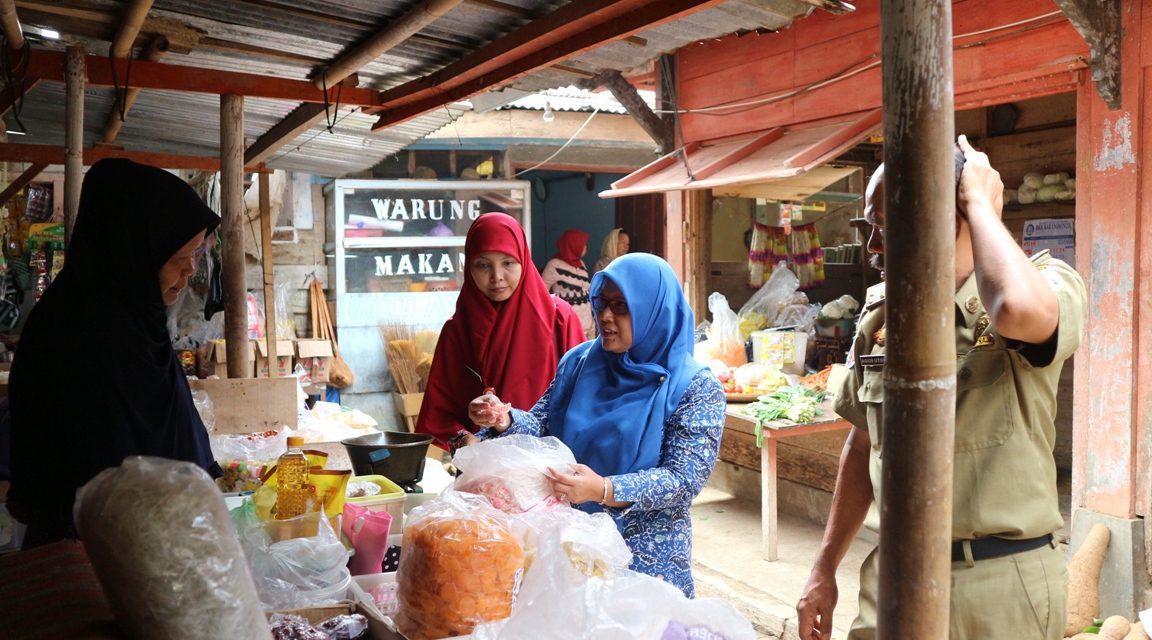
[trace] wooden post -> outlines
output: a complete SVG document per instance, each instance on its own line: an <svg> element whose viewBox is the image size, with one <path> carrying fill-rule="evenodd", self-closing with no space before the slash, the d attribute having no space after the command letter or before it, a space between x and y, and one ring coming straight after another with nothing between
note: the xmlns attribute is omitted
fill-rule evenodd
<svg viewBox="0 0 1152 640"><path fill-rule="evenodd" d="M78 209L83 176L83 148L84 94L86 82L86 72L84 60L85 50L78 46L69 46L66 51L65 78L66 90L65 121L65 186L64 203L65 247L69 245Z"/></svg>
<svg viewBox="0 0 1152 640"><path fill-rule="evenodd" d="M278 359L277 344L272 242L269 184L269 176L267 172L259 172L259 202L261 222L261 252L263 268L263 280L265 304L265 327L269 373L269 377L276 377Z"/></svg>
<svg viewBox="0 0 1152 640"><path fill-rule="evenodd" d="M227 368L229 378L247 378L253 375L250 364L251 342L248 338L243 227L245 209L243 196L244 98L238 95L222 95L220 105L221 160L222 257Z"/></svg>
<svg viewBox="0 0 1152 640"><path fill-rule="evenodd" d="M951 7L947 0L881 0L882 90L884 108L886 319L887 344L884 371L884 455L882 477L877 637L891 639L944 640L948 637L953 457L956 384L954 334L955 254L954 124Z"/></svg>
<svg viewBox="0 0 1152 640"><path fill-rule="evenodd" d="M711 239L710 227L712 200L710 189L686 191L688 207L685 217L685 225L683 233L684 257L686 269L684 283L685 293L691 307L697 311L697 323L707 317L707 300L710 293Z"/></svg>

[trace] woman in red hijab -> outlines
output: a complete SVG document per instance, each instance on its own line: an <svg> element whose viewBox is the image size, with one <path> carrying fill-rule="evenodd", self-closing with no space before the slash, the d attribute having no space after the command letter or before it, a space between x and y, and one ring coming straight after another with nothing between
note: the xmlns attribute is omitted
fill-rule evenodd
<svg viewBox="0 0 1152 640"><path fill-rule="evenodd" d="M551 294L534 267L523 229L515 219L501 212L481 214L469 230L465 246L466 275L454 314L445 324L438 340L416 430L433 435L438 445L446 449L459 431L475 432L477 428L468 417L468 403L490 387L506 402L519 409L529 409L543 393L554 376L559 358L571 348L585 340L580 320L567 303Z"/></svg>
<svg viewBox="0 0 1152 640"><path fill-rule="evenodd" d="M590 284L590 276L582 260L587 250L588 233L575 229L569 229L563 233L557 242L558 254L545 265L542 277L550 292L556 295L571 306L579 318L586 338L591 339L595 337L595 328L589 296Z"/></svg>

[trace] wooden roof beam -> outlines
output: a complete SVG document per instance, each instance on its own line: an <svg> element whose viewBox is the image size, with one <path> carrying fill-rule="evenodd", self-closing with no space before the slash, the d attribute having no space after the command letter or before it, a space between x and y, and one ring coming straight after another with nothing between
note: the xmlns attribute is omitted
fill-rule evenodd
<svg viewBox="0 0 1152 640"><path fill-rule="evenodd" d="M153 62L136 60L131 63L131 84L135 88L192 92L219 95L232 94L279 100L325 103L325 94L308 81ZM89 85L110 87L115 83L110 66L115 66L116 78L123 79L128 69L128 60L111 60L102 56L85 56ZM63 82L64 54L55 51L35 50L30 57L28 75L50 81ZM347 106L379 106L379 91L345 86L341 89L340 103ZM336 87L330 87L328 101L334 102Z"/></svg>
<svg viewBox="0 0 1152 640"><path fill-rule="evenodd" d="M378 130L407 120L439 107L550 66L598 46L630 36L642 30L672 21L722 3L722 0L585 0L564 5L552 13L498 39L438 71L381 92L381 107L366 112L382 112L373 129Z"/></svg>
<svg viewBox="0 0 1152 640"><path fill-rule="evenodd" d="M341 56L327 67L316 74L312 83L319 89L333 86L373 61L381 55L402 43L461 3L464 0L420 0L418 3L384 29L376 33L367 40Z"/></svg>
<svg viewBox="0 0 1152 640"><path fill-rule="evenodd" d="M1098 93L1110 109L1119 109L1121 102L1121 41L1120 0L1054 0L1088 45L1090 50L1092 77Z"/></svg>
<svg viewBox="0 0 1152 640"><path fill-rule="evenodd" d="M310 103L303 103L263 134L246 149L244 160L246 165L263 162L277 150L290 141L295 139L325 117L326 111L324 104ZM342 80L342 84L353 87L358 83L358 77L354 74Z"/></svg>
<svg viewBox="0 0 1152 640"><path fill-rule="evenodd" d="M670 121L663 120L646 103L635 88L623 76L618 70L605 70L588 80L580 82L578 86L590 91L602 86L607 88L629 114L659 146L661 155L674 149L674 134Z"/></svg>
<svg viewBox="0 0 1152 640"><path fill-rule="evenodd" d="M83 164L88 166L103 158L126 158L142 163L170 169L197 169L207 171L218 171L220 167L220 158L211 156L192 156L149 152L127 151L109 147L85 148L83 155ZM4 143L0 143L0 161L19 162L37 164L64 164L65 150L64 146ZM264 164L246 165L245 171L252 172L266 171Z"/></svg>
<svg viewBox="0 0 1152 640"><path fill-rule="evenodd" d="M343 103L343 90L357 88L356 72L387 51L416 36L418 32L460 4L464 0L423 0L389 25L343 55L316 74L312 81L313 85L323 91L340 84L342 88L339 94ZM245 162L263 161L278 149L317 123L326 114L326 103L320 104L314 102L302 104L262 135L245 152Z"/></svg>

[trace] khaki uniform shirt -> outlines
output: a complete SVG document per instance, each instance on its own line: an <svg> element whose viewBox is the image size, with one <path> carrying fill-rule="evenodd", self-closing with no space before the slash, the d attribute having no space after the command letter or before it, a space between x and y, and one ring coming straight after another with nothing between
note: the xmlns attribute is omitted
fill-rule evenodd
<svg viewBox="0 0 1152 640"><path fill-rule="evenodd" d="M978 297L975 274L956 292L957 408L955 430L953 514L953 540L995 535L1016 540L1037 537L1061 528L1063 521L1058 506L1054 457L1056 394L1062 364L1080 344L1087 304L1084 282L1076 271L1045 251L1031 258L1057 293L1060 311L1058 331L1054 345L1029 345L1004 339L988 323L988 315ZM864 524L878 533L881 484L884 366L862 364L862 356L882 356L884 344L877 344L878 333L884 326L883 283L869 290L869 298L881 298L865 306L850 356L852 368L835 396L835 411L856 426L867 430L871 439L870 474L875 500Z"/></svg>

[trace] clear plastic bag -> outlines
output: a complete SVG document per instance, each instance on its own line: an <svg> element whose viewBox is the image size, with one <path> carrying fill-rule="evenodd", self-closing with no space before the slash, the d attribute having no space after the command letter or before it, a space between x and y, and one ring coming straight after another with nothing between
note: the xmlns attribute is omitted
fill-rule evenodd
<svg viewBox="0 0 1152 640"><path fill-rule="evenodd" d="M742 341L747 339L753 331L772 326L780 326L775 321L783 304L799 287L799 278L781 261L776 266L768 280L761 286L741 308L737 314Z"/></svg>
<svg viewBox="0 0 1152 640"><path fill-rule="evenodd" d="M708 598L690 600L677 588L657 578L620 568L604 572L590 571L573 557L571 544L564 534L564 528L542 537L539 549L526 575L512 615L506 620L478 626L470 637L474 640L566 640L573 637L588 640L631 640L637 638L706 638L710 640L752 640L757 637L750 624L726 601Z"/></svg>
<svg viewBox="0 0 1152 640"><path fill-rule="evenodd" d="M192 395L195 407L199 415L207 430L210 434L215 430L215 421L214 416L213 403L207 391L202 389L192 390Z"/></svg>
<svg viewBox="0 0 1152 640"><path fill-rule="evenodd" d="M461 472L453 484L456 490L486 496L494 507L509 513L517 513L565 504L554 497L549 476L549 469L568 470L576 461L570 449L557 438L513 434L481 442L459 449L453 458L453 463Z"/></svg>
<svg viewBox="0 0 1152 640"><path fill-rule="evenodd" d="M468 635L477 624L507 618L511 613L513 600L524 569L524 552L509 523L507 515L491 506L484 497L449 490L438 499L411 510L404 531L403 548L397 573L399 609L395 619L399 629L408 640L428 640Z"/></svg>
<svg viewBox="0 0 1152 640"><path fill-rule="evenodd" d="M120 624L131 637L154 638L202 637L207 638L271 638L232 521L219 491L206 472L192 463L133 455L117 467L104 470L79 490L75 508L75 520L89 558Z"/></svg>
<svg viewBox="0 0 1152 640"><path fill-rule="evenodd" d="M725 296L715 291L708 298L708 305L712 318L708 339L697 344L694 355L698 361L705 362L718 360L729 366L738 366L748 361L744 345L744 340L740 334L738 317L731 309Z"/></svg>
<svg viewBox="0 0 1152 640"><path fill-rule="evenodd" d="M335 533L327 517L321 512L313 512L291 519L261 521L256 516L256 509L250 499L232 513L260 598L265 609L275 610L309 607L335 603L345 599L352 580L348 567L349 554Z"/></svg>
<svg viewBox="0 0 1152 640"><path fill-rule="evenodd" d="M286 428L277 432L244 434L217 434L210 438L211 449L216 460L220 461L231 460L245 460L266 463L273 463L287 448L287 437L294 434Z"/></svg>

